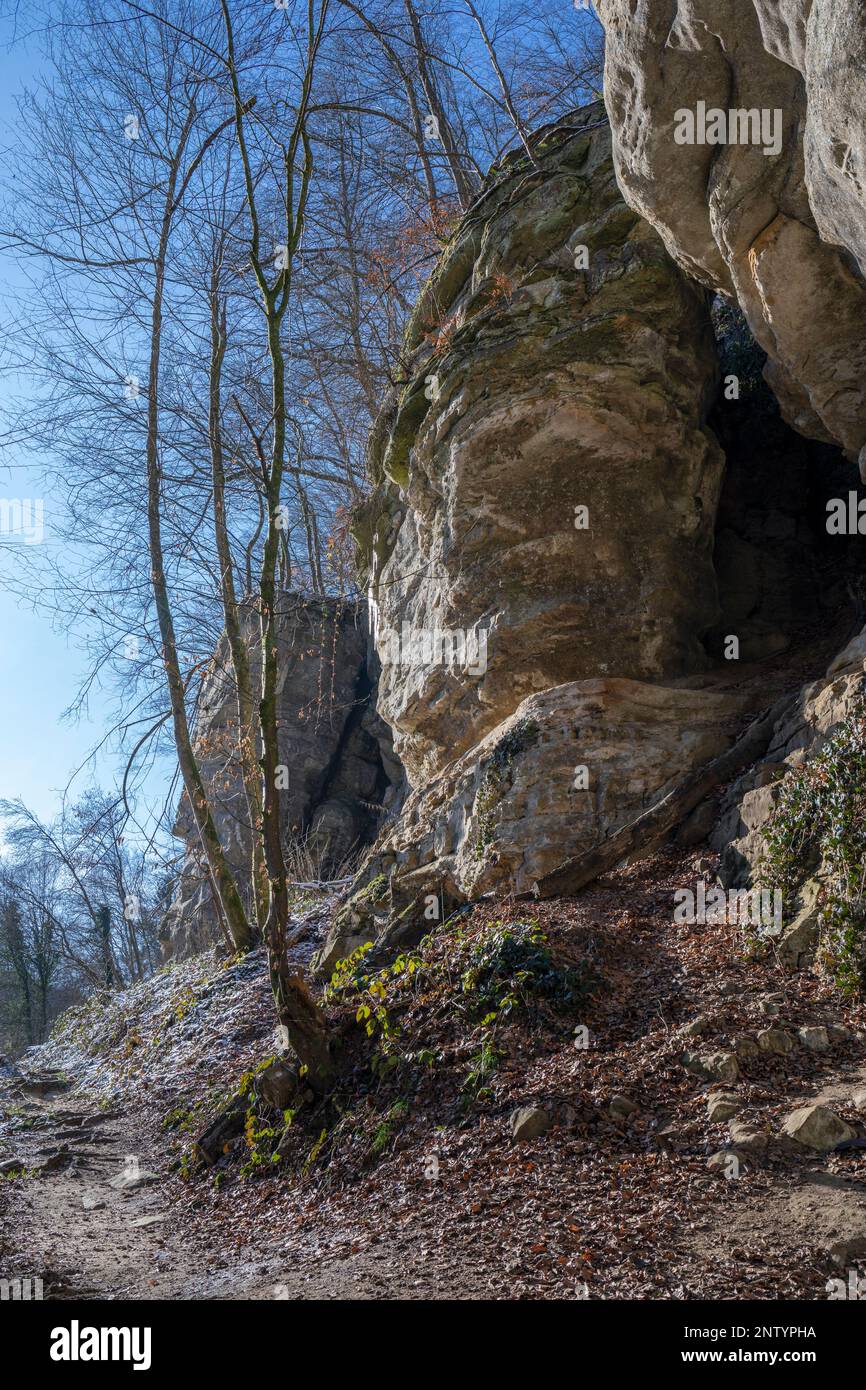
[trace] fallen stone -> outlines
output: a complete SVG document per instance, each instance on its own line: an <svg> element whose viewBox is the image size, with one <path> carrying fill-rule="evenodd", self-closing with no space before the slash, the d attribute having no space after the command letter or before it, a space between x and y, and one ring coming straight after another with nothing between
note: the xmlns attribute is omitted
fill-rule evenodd
<svg viewBox="0 0 866 1390"><path fill-rule="evenodd" d="M739 1120L733 1120L729 1126L729 1132L732 1145L737 1149L754 1156L766 1153L771 1136L768 1130L757 1129L747 1121Z"/></svg>
<svg viewBox="0 0 866 1390"><path fill-rule="evenodd" d="M746 1036L736 1041L734 1045L734 1050L739 1060L743 1061L760 1055L761 1050L757 1043L753 1038Z"/></svg>
<svg viewBox="0 0 866 1390"><path fill-rule="evenodd" d="M855 1036L850 1029L842 1025L828 1025L827 1030L829 1038L832 1043L843 1043L851 1040Z"/></svg>
<svg viewBox="0 0 866 1390"><path fill-rule="evenodd" d="M802 1045L809 1050L816 1052L829 1050L831 1044L827 1029L822 1026L807 1026L798 1029L798 1037Z"/></svg>
<svg viewBox="0 0 866 1390"><path fill-rule="evenodd" d="M707 1167L712 1171L723 1171L728 1179L738 1178L740 1170L743 1166L748 1166L749 1156L734 1149L723 1149L713 1154L707 1161Z"/></svg>
<svg viewBox="0 0 866 1390"><path fill-rule="evenodd" d="M26 1168L26 1164L24 1160L19 1158L13 1158L0 1161L0 1176L8 1176L12 1173L23 1172Z"/></svg>
<svg viewBox="0 0 866 1390"><path fill-rule="evenodd" d="M708 1112L708 1118L711 1123L719 1123L727 1121L737 1114L742 1107L742 1103L737 1097L721 1094L709 1095L707 1102Z"/></svg>
<svg viewBox="0 0 866 1390"><path fill-rule="evenodd" d="M866 1085L856 1088L852 1095L851 1102L855 1108L862 1111L866 1111Z"/></svg>
<svg viewBox="0 0 866 1390"><path fill-rule="evenodd" d="M773 1028L760 1031L757 1036L757 1042L760 1049L764 1052L776 1055L786 1055L793 1051L794 1041L791 1035L783 1030Z"/></svg>
<svg viewBox="0 0 866 1390"><path fill-rule="evenodd" d="M551 1120L548 1112L539 1107L526 1106L519 1108L512 1113L509 1121L512 1139L518 1142L527 1141L539 1136L550 1128Z"/></svg>
<svg viewBox="0 0 866 1390"><path fill-rule="evenodd" d="M131 1224L134 1228L144 1228L163 1223L166 1219L165 1215L159 1214L153 1214L135 1219Z"/></svg>
<svg viewBox="0 0 866 1390"><path fill-rule="evenodd" d="M282 1060L276 1060L256 1076L255 1084L258 1095L267 1105L280 1110L290 1108L295 1100L299 1086L299 1077L297 1068Z"/></svg>
<svg viewBox="0 0 866 1390"><path fill-rule="evenodd" d="M831 1110L827 1107L820 1105L807 1105L798 1108L788 1115L782 1126L782 1131L799 1144L818 1151L825 1152L836 1147L840 1143L855 1137L855 1131Z"/></svg>
<svg viewBox="0 0 866 1390"><path fill-rule="evenodd" d="M737 1056L732 1052L719 1051L703 1056L700 1060L705 1072L715 1080L731 1083L739 1079L740 1071Z"/></svg>
<svg viewBox="0 0 866 1390"><path fill-rule="evenodd" d="M712 1019L707 1015L699 1015L684 1027L682 1031L684 1037L696 1037L706 1032L710 1025Z"/></svg>
<svg viewBox="0 0 866 1390"><path fill-rule="evenodd" d="M609 1107L609 1114L615 1118L626 1118L637 1110L638 1106L628 1097L621 1095L616 1095L611 1101Z"/></svg>
<svg viewBox="0 0 866 1390"><path fill-rule="evenodd" d="M92 1195L87 1194L82 1197L82 1205L85 1210L94 1211L104 1209L106 1205L105 1201Z"/></svg>
<svg viewBox="0 0 866 1390"><path fill-rule="evenodd" d="M760 1010L765 1016L776 1017L780 1014L781 1008L780 1003L774 1000L766 999L761 1001L760 1006Z"/></svg>

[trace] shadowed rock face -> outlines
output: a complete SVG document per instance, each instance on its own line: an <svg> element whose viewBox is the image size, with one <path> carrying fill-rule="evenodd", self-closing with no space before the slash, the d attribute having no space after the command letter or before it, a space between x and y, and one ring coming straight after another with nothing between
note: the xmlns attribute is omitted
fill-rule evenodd
<svg viewBox="0 0 866 1390"><path fill-rule="evenodd" d="M372 840L386 804L394 798L393 782L401 776L392 756L388 731L374 710L375 662L370 659L365 605L284 593L281 602L279 642L280 761L287 771L282 803L287 840L303 836L326 870L337 868L347 855ZM237 704L226 637L222 637L203 685L196 731L196 749L205 785L210 790L217 829L245 896L249 900L250 827L236 750ZM174 898L163 924L162 935L166 956L185 956L220 939L219 920L186 793L179 804L174 834L184 840L184 860ZM250 613L247 620L255 678L258 674L256 616Z"/></svg>
<svg viewBox="0 0 866 1390"><path fill-rule="evenodd" d="M605 98L613 130L617 177L627 200L658 230L672 256L699 281L739 301L753 333L770 356L767 375L788 420L802 433L839 444L856 460L866 444L866 128L866 31L861 0L640 0L599 0L598 9L606 30ZM707 110L762 112L777 123L778 142L731 143L731 126L721 131L728 143L698 143L677 143L676 130L688 134L679 114L703 102Z"/></svg>
<svg viewBox="0 0 866 1390"><path fill-rule="evenodd" d="M562 682L609 676L659 681L701 670L707 661L700 638L718 616L711 537L725 459L703 422L718 370L704 294L678 271L655 233L625 205L615 182L607 122L600 102L535 140L539 168L513 159L464 219L422 297L407 334L408 382L377 427L370 461L382 481L362 523L382 671L378 703L413 786L420 786L509 717L523 700Z"/></svg>

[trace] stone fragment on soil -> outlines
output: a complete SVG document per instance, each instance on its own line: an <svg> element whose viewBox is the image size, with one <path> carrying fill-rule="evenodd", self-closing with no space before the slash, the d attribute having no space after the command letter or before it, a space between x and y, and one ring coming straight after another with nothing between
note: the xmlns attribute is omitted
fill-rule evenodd
<svg viewBox="0 0 866 1390"><path fill-rule="evenodd" d="M550 1127L551 1121L548 1112L539 1107L525 1106L514 1111L510 1117L510 1127L512 1139L518 1142L530 1140L546 1132Z"/></svg>
<svg viewBox="0 0 866 1390"><path fill-rule="evenodd" d="M626 1096L621 1095L617 1095L612 1098L609 1107L609 1112L612 1117L617 1118L626 1118L636 1111L638 1108L634 1101Z"/></svg>
<svg viewBox="0 0 866 1390"><path fill-rule="evenodd" d="M866 1111L866 1085L856 1088L852 1095L851 1102L854 1107L861 1111Z"/></svg>
<svg viewBox="0 0 866 1390"><path fill-rule="evenodd" d="M699 1015L682 1029L684 1037L696 1037L706 1032L710 1025L711 1021L710 1017L706 1015Z"/></svg>
<svg viewBox="0 0 866 1390"><path fill-rule="evenodd" d="M829 1050L831 1044L827 1029L822 1026L807 1026L798 1029L798 1037L801 1043L806 1049L816 1052Z"/></svg>
<svg viewBox="0 0 866 1390"><path fill-rule="evenodd" d="M736 1055L732 1052L718 1051L704 1056L700 1059L706 1073L716 1080L730 1083L739 1079L740 1071Z"/></svg>
<svg viewBox="0 0 866 1390"><path fill-rule="evenodd" d="M745 1120L733 1120L729 1126L729 1131L731 1142L737 1149L752 1156L765 1153L769 1145L770 1135L769 1131L756 1129L753 1124Z"/></svg>
<svg viewBox="0 0 866 1390"><path fill-rule="evenodd" d="M267 1105L280 1110L290 1108L296 1100L299 1084L299 1077L297 1068L281 1060L276 1060L257 1075L255 1085L258 1094Z"/></svg>
<svg viewBox="0 0 866 1390"><path fill-rule="evenodd" d="M94 1211L104 1209L106 1205L105 1201L95 1196L86 1193L82 1198L82 1207L88 1211Z"/></svg>
<svg viewBox="0 0 866 1390"><path fill-rule="evenodd" d="M740 1168L748 1162L748 1155L733 1149L723 1149L713 1154L707 1161L707 1167L712 1171L722 1171L729 1178L738 1177Z"/></svg>
<svg viewBox="0 0 866 1390"><path fill-rule="evenodd" d="M786 1055L793 1051L794 1041L791 1035L783 1030L770 1028L760 1031L757 1036L757 1043L762 1051L776 1055Z"/></svg>
<svg viewBox="0 0 866 1390"><path fill-rule="evenodd" d="M135 1171L125 1171L110 1179L110 1186L116 1189L131 1191L159 1181L160 1179L157 1173L142 1168Z"/></svg>
<svg viewBox="0 0 866 1390"><path fill-rule="evenodd" d="M782 1131L799 1144L818 1151L825 1152L836 1147L840 1143L855 1137L855 1131L828 1107L821 1105L807 1105L798 1108L788 1115L782 1125Z"/></svg>
<svg viewBox="0 0 866 1390"><path fill-rule="evenodd" d="M727 1121L737 1114L742 1107L742 1103L736 1096L719 1093L709 1095L707 1100L708 1118L711 1123L719 1123Z"/></svg>

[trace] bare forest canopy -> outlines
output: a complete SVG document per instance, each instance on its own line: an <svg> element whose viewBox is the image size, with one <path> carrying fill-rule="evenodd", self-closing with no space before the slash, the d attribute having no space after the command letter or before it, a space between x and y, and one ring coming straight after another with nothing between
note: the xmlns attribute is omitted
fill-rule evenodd
<svg viewBox="0 0 866 1390"><path fill-rule="evenodd" d="M156 960L156 924L174 864L166 832L182 785L190 799L230 936L240 948L262 931L280 956L286 909L276 790L275 672L270 657L282 591L351 596L357 591L347 522L366 492L364 441L386 391L401 381L404 323L445 241L505 153L527 149L530 132L601 93L601 29L590 9L561 0L509 4L404 0L220 0L77 0L73 3L17 5L6 15L11 68L22 49L40 57L19 101L15 139L3 153L0 246L16 263L23 286L3 324L4 362L16 391L1 432L7 458L33 469L50 510L51 544L16 549L3 581L77 637L87 664L73 708L84 708L95 685L114 691L117 719L104 736L123 752L117 787L72 795L54 824L44 824L23 805L7 806L0 965L15 1044L41 1038L53 1012L76 991L138 979ZM211 817L194 748L197 702L221 632L226 632L237 689L257 903L241 904ZM180 768L159 814L142 815L135 793L156 759L167 753ZM252 675L245 638L248 614L258 614L263 670ZM285 981L275 985L281 1022L303 1029L309 1020L288 1017Z"/></svg>

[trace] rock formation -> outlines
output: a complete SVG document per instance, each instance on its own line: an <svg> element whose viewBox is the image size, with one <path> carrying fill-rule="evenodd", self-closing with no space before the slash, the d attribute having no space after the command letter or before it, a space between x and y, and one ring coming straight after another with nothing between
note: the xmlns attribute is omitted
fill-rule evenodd
<svg viewBox="0 0 866 1390"><path fill-rule="evenodd" d="M535 137L535 166L521 154L494 170L478 201L461 223L422 295L406 336L405 380L378 420L369 451L375 490L354 523L382 667L378 705L390 726L411 787L401 813L387 823L317 959L320 973L367 940L387 949L414 940L459 902L487 893L526 893L565 861L590 851L732 745L753 714L773 703L759 683L740 688L724 646L735 634L743 662L774 657L812 626L833 624L847 605L847 550L826 535L824 500L830 490L855 486L858 475L835 446L803 439L786 426L760 377L761 358L746 327L723 312L714 337L709 295L685 274L700 268L682 255L679 269L650 225L627 207L615 185L609 130L599 103ZM698 807L687 832L695 843L712 825L713 804ZM733 365L739 389L730 400L716 389Z"/></svg>
<svg viewBox="0 0 866 1390"><path fill-rule="evenodd" d="M285 769L284 812L287 840L300 840L327 873L372 839L387 806L392 805L401 773L392 755L388 730L374 710L376 663L368 647L366 606L329 598L313 598L290 593L283 595L280 616L280 760ZM236 750L237 708L226 637L221 638L202 689L196 731L196 750L224 847L248 897L250 830ZM187 797L183 793L173 833L184 840L184 858L174 897L162 928L166 955L186 956L220 938L219 925L204 858L199 846ZM251 612L246 618L255 671L257 620Z"/></svg>
<svg viewBox="0 0 866 1390"><path fill-rule="evenodd" d="M626 207L616 187L603 108L599 102L535 141L537 168L518 158L499 170L454 236L420 300L405 338L407 384L376 426L370 470L381 481L361 523L382 668L378 704L414 786L486 737L529 696L565 681L610 675L658 681L700 670L707 662L700 638L718 615L712 560L713 523L724 466L723 455L704 424L718 369L704 294L677 271L654 232Z"/></svg>
<svg viewBox="0 0 866 1390"><path fill-rule="evenodd" d="M768 376L786 416L797 429L814 438L835 441L866 469L866 136L866 30L859 0L622 0L599 0L598 9L606 30L605 98L613 130L617 178L626 199L658 230L672 256L691 276L740 303L753 333L769 355Z"/></svg>
<svg viewBox="0 0 866 1390"><path fill-rule="evenodd" d="M624 204L614 181L608 124L598 103L535 139L536 167L517 157L495 172L477 204L463 220L422 297L407 334L407 383L383 413L373 436L370 463L378 487L356 523L382 665L378 706L393 732L412 790L400 817L385 827L354 897L341 914L319 958L320 970L384 929L390 942L409 938L455 902L486 892L528 891L537 877L631 819L683 773L721 752L734 737L748 702L737 696L669 685L700 674L710 663L702 638L721 618L712 559L715 517L726 460L705 422L719 373L706 295L679 271L654 232Z"/></svg>

